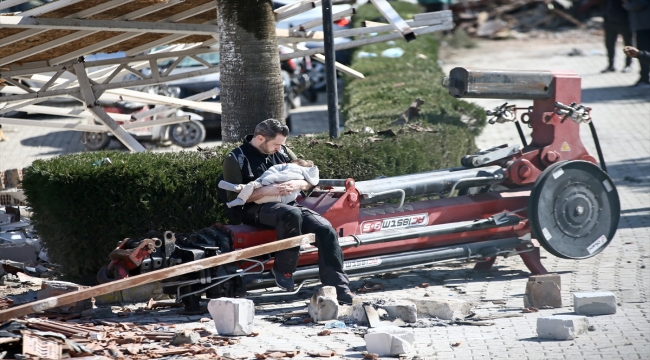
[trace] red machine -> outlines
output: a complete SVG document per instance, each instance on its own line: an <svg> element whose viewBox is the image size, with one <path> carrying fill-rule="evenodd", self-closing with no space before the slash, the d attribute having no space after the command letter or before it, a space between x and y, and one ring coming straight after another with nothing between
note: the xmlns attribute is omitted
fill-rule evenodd
<svg viewBox="0 0 650 360"><path fill-rule="evenodd" d="M454 97L534 99L534 104L517 119L517 107L506 103L488 112L490 123L515 122L524 145L503 145L464 157L461 167L358 182L353 179L321 180L318 188L299 202L326 217L338 232L345 259L345 270L351 275L368 274L451 260L474 259L477 271L490 269L497 256L519 255L533 274L545 274L546 270L540 261L540 245L554 255L569 259L584 259L598 254L610 243L616 231L620 214L620 203L614 184L607 174L588 108L579 105L581 91L580 78L572 72L489 70L454 68L443 84ZM165 237L163 257L152 256L127 269L132 273L138 273L273 241L275 236L274 230L263 230L244 225L224 226L218 224L187 236ZM274 261L269 257L210 269L164 282L165 289L177 295L177 301L184 301L188 310L197 309L199 296L204 292L208 297L245 296L247 289L275 286L269 271ZM299 281L318 277L316 247L302 248L299 267L293 278ZM598 151L601 166L586 150L580 140L579 127L581 123L589 123ZM519 120L532 128L532 141L527 145ZM405 203L406 197L436 195L438 199ZM124 266L113 260L111 266L114 276L124 277ZM143 248L140 242L129 245L124 241L122 248ZM108 280L104 268L99 279Z"/></svg>

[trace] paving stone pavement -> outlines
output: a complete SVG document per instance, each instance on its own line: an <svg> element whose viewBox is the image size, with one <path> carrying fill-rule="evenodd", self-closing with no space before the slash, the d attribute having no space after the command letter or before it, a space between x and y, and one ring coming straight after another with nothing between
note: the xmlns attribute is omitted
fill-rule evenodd
<svg viewBox="0 0 650 360"><path fill-rule="evenodd" d="M446 71L455 66L462 66L531 69L566 69L576 71L583 79L583 103L593 108L592 115L599 134L608 169L617 187L621 199L622 215L618 231L612 242L601 254L589 259L578 261L560 259L542 250L543 262L548 270L561 275L563 309L542 309L537 313L522 314L523 296L529 273L518 257L499 259L492 271L479 273L472 270L472 264L451 264L400 271L396 280L373 277L352 278L352 288L358 288L367 280L382 283L386 289L381 292L362 294L363 299L403 298L408 295L428 295L434 298L470 300L477 315L517 314L522 316L494 319L494 326L434 326L415 329L417 357L424 359L650 359L650 298L650 114L650 88L640 89L627 87L637 80L638 64L632 74L611 73L599 74L606 64L601 38L595 37L579 43L542 43L514 40L498 42L480 42L478 49L464 50L449 58L444 58ZM221 353L253 359L253 353L270 349L335 350L340 358L361 360L365 345L363 338L354 334L360 328L349 328L327 336L316 336L323 326L300 325L288 326L264 320L274 314L306 310L306 304L313 288L308 287L296 296L256 301L256 326L261 334L256 337L243 337L240 344L220 348ZM577 291L611 291L617 295L618 307L616 314L587 318L596 329L570 341L538 340L536 332L537 317L573 313L571 293ZM9 148L10 142L0 143L0 161L51 155L71 143L66 136L44 135L35 131ZM179 327L207 327L214 330L213 323L199 323L197 317L183 317L173 311L159 311L153 315L114 319L118 321L149 322L153 321L177 323ZM519 143L513 124L490 125L477 140L478 146L485 148L504 143ZM592 155L596 154L587 126L583 124L581 139ZM491 107L503 101L481 100L476 102L483 106ZM567 56L573 47L583 50L586 56ZM46 138L52 145L36 145ZM424 288L417 286L426 282L432 286ZM623 60L618 56L619 68ZM9 138L19 133L8 133ZM327 129L326 120L321 128ZM32 130L19 130L24 134Z"/></svg>

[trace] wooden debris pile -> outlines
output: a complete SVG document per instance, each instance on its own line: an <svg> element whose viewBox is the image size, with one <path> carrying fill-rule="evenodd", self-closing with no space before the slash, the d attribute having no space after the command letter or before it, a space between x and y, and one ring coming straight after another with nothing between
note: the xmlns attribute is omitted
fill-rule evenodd
<svg viewBox="0 0 650 360"><path fill-rule="evenodd" d="M214 335L204 328L184 329L176 329L174 324L139 325L127 322L119 323L104 321L96 321L92 323L63 322L39 318L16 320L0 326L0 342L14 354L21 354L28 359L59 359L71 357L98 356L123 359L143 359L158 358L176 355L201 359L223 359L219 354L218 347L239 344L239 339Z"/></svg>
<svg viewBox="0 0 650 360"><path fill-rule="evenodd" d="M453 7L456 28L464 30L468 34L480 37L498 39L510 37L513 30L520 32L526 32L536 28L555 29L566 26L584 27L585 23L579 19L588 18L591 12L596 9L576 6L571 0L484 0L470 2L465 6L459 4Z"/></svg>

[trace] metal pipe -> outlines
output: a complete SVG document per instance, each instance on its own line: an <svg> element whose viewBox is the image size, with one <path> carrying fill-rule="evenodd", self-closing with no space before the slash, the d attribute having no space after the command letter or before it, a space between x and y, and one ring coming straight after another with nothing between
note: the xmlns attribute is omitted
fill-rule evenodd
<svg viewBox="0 0 650 360"><path fill-rule="evenodd" d="M521 220L519 216L502 213L484 219L469 221L452 223L433 225L422 227L395 229L390 229L382 231L343 237L339 237L339 244L341 248L355 246L401 240L450 234L471 231L482 230L496 227L517 225ZM315 246L301 248L301 254L309 253L319 251Z"/></svg>
<svg viewBox="0 0 650 360"><path fill-rule="evenodd" d="M527 141L523 132L523 130L519 121L515 121L515 124L520 138L524 147L528 146Z"/></svg>
<svg viewBox="0 0 650 360"><path fill-rule="evenodd" d="M352 259L344 262L344 269L348 275L354 275L371 274L380 272L401 269L406 267L421 266L446 261L488 257L511 252L522 245L529 244L529 248L522 251L530 251L534 248L531 242L517 237L511 238L492 240L474 243L468 243L438 248L371 257L367 258ZM318 266L311 266L298 269L293 275L295 280L299 280L318 277L319 271ZM272 274L267 273L264 277L251 282L246 285L247 289L256 289L271 286L275 283Z"/></svg>
<svg viewBox="0 0 650 360"><path fill-rule="evenodd" d="M595 145L599 159L601 169L607 173L607 170L604 158L602 151L597 134L593 121L589 121L589 125L591 132Z"/></svg>
<svg viewBox="0 0 650 360"><path fill-rule="evenodd" d="M447 194L454 184L460 180L470 178L480 178L480 180L463 182L463 187L469 187L487 185L502 182L504 178L504 170L498 165L489 166L472 168L449 169L442 171L437 171L391 177L364 181L356 182L355 187L362 196L361 203L364 204L376 202L397 197L390 194L375 196L371 198L362 195L374 194L396 189L400 189L404 190L406 196L415 196L429 194Z"/></svg>
<svg viewBox="0 0 650 360"><path fill-rule="evenodd" d="M366 194L367 198L372 198L378 196L394 193L396 192L401 194L400 204L399 205L397 209L402 209L405 200L406 194L405 196L405 191L401 189L395 189L391 190L387 190L382 192Z"/></svg>
<svg viewBox="0 0 650 360"><path fill-rule="evenodd" d="M339 134L338 101L337 84L335 65L335 57L333 28L332 11L332 0L321 0L323 24L325 65L326 73L326 83L329 125L329 130L330 138L337 138Z"/></svg>

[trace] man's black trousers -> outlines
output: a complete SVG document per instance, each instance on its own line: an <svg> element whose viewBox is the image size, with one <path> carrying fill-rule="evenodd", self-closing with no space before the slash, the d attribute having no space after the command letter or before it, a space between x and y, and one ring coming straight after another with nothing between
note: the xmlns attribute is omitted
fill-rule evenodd
<svg viewBox="0 0 650 360"><path fill-rule="evenodd" d="M343 256L336 232L328 221L319 214L305 207L280 203L267 203L263 204L255 204L247 208L243 223L258 227L271 228L276 230L276 236L278 240L314 232L316 239L315 244L318 248L319 277L322 284L328 286L335 286L338 294L348 290L349 280L343 269ZM299 258L299 247L275 252L274 271L281 273L295 273Z"/></svg>
<svg viewBox="0 0 650 360"><path fill-rule="evenodd" d="M615 49L616 41L619 34L623 37L624 45L627 46L632 46L632 32L629 26L629 23L623 22L605 22L604 26L605 32L605 42L609 64L609 67L614 68ZM632 58L626 57L625 62L626 67L631 65Z"/></svg>

